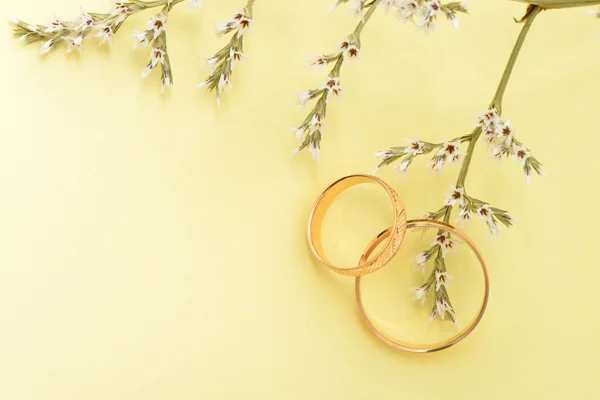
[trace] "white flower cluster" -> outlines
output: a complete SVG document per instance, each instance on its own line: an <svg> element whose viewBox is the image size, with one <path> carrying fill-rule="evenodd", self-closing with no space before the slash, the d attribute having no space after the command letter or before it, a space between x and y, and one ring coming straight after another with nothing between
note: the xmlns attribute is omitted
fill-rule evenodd
<svg viewBox="0 0 600 400"><path fill-rule="evenodd" d="M151 44L150 61L141 75L147 77L156 67L161 66L162 72L161 77L163 90L172 84L172 73L166 46L166 34L168 12L180 1L168 0L159 0L151 2L112 0L113 7L107 13L88 13L83 11L73 20L64 20L56 19L47 26L28 24L22 21L16 20L9 21L15 26L15 32L25 43L41 42L41 53L46 55L64 41L67 53L75 51L81 53L84 44L84 40L93 34L99 39L99 45L107 44L111 46L113 37L128 17L141 11L156 7L163 7L162 11L152 17L145 31L140 32L136 31L133 36L137 42L136 47ZM201 0L187 0L191 8L198 8L201 4Z"/></svg>
<svg viewBox="0 0 600 400"><path fill-rule="evenodd" d="M230 81L235 65L242 64L243 59L247 57L243 52L243 35L250 30L255 21L252 18L252 0L244 9L238 12L233 13L232 18L224 23L218 24L215 28L217 36L221 37L230 33L235 32L230 42L213 56L207 58L207 64L211 69L211 73L208 78L197 86L197 88L206 87L210 90L215 90L217 105L220 106L221 96L224 90L232 87Z"/></svg>
<svg viewBox="0 0 600 400"><path fill-rule="evenodd" d="M510 121L503 121L499 116L496 109L489 109L478 117L478 125L481 127L483 136L489 144L494 158L500 160L507 157L513 156L515 160L519 160L523 167L528 185L530 182L531 171L534 170L541 176L546 176L541 168L541 164L531 153L527 147L516 139L515 134L515 130Z"/></svg>

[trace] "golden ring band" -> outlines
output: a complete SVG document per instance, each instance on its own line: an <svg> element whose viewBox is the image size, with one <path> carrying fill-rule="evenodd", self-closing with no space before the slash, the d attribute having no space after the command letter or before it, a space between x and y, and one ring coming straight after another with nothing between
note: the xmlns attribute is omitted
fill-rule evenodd
<svg viewBox="0 0 600 400"><path fill-rule="evenodd" d="M308 224L308 243L313 253L319 261L331 270L342 275L359 276L374 272L388 263L397 252L405 234L406 228L406 215L404 207L398 195L390 186L380 179L371 175L352 175L343 178L333 183L319 196L310 213ZM394 212L394 220L391 228L392 236L388 235L389 239L380 252L371 260L362 259L357 266L350 268L343 268L333 265L325 255L322 247L321 234L322 222L327 211L339 194L353 186L366 183L378 184L386 191L391 200Z"/></svg>
<svg viewBox="0 0 600 400"><path fill-rule="evenodd" d="M351 175L338 180L332 184L318 197L310 213L308 224L308 241L310 249L318 260L329 269L342 275L355 276L355 294L360 314L365 323L372 333L388 345L401 350L416 353L427 353L442 350L454 345L462 340L475 329L481 320L487 305L489 294L489 279L485 262L481 253L473 241L465 234L448 224L431 220L413 220L407 221L405 209L398 195L390 186L380 179L371 175ZM408 228L433 228L448 232L457 237L473 251L479 261L484 279L484 296L477 313L468 325L455 335L448 339L441 342L429 345L418 345L397 340L385 334L374 325L365 309L362 299L361 286L361 276L378 270L387 264L397 252ZM321 230L324 217L330 206L341 193L353 186L366 183L378 184L386 191L392 203L394 214L393 225L381 233L367 246L360 259L357 266L350 268L341 268L331 263L324 253L322 246ZM372 258L372 253L385 242L383 248Z"/></svg>
<svg viewBox="0 0 600 400"><path fill-rule="evenodd" d="M412 344L397 340L387 335L376 327L371 321L362 301L361 284L361 276L356 277L355 284L355 294L360 314L365 323L371 332L385 343L395 348L406 351L416 353L428 353L442 350L451 347L459 342L472 332L479 323L486 309L489 295L489 279L485 262L481 253L473 241L463 233L457 230L450 225L432 220L410 220L407 224L407 228L436 228L450 233L461 240L464 243L474 252L480 264L484 279L484 296L477 313L470 323L455 335L444 341L429 345L420 345ZM368 245L365 251L361 257L361 263L368 259L373 251L385 240L390 236L390 229L386 229Z"/></svg>

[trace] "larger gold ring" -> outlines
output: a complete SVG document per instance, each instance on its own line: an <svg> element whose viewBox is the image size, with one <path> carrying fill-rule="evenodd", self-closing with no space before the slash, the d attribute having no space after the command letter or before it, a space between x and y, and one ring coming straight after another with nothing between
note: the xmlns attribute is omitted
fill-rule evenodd
<svg viewBox="0 0 600 400"><path fill-rule="evenodd" d="M456 335L444 341L430 345L418 345L402 342L390 337L375 327L371 321L366 311L362 301L361 286L361 276L357 277L355 283L355 294L361 316L368 328L380 339L387 344L395 348L406 351L416 353L429 353L445 349L454 345L459 342L472 332L479 323L485 311L487 305L489 294L489 280L485 262L481 253L473 241L463 233L457 230L450 225L432 220L412 220L407 222L407 228L435 228L451 233L467 245L475 254L481 266L484 278L485 286L484 297L478 312L472 321ZM370 243L361 257L361 263L368 259L373 251L385 240L390 236L391 232L389 227Z"/></svg>
<svg viewBox="0 0 600 400"><path fill-rule="evenodd" d="M336 181L323 192L316 201L311 211L308 223L308 240L310 248L319 261L331 270L342 275L357 276L368 274L382 268L397 252L405 234L406 228L406 215L404 207L397 193L381 179L371 175L351 175ZM386 191L392 201L394 212L394 221L390 231L394 233L387 235L390 239L376 257L369 261L367 258L362 258L357 267L349 268L341 268L332 264L325 255L322 248L321 231L322 223L327 210L339 194L351 187L364 183L373 183L382 186Z"/></svg>

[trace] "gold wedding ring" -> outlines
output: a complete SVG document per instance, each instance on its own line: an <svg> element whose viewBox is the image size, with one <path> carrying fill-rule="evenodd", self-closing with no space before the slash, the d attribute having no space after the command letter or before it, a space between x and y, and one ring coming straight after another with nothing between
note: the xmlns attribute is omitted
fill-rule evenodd
<svg viewBox="0 0 600 400"><path fill-rule="evenodd" d="M380 179L371 175L351 175L338 180L331 185L319 196L310 213L308 224L308 240L310 248L318 260L332 271L344 275L355 276L355 294L360 314L365 323L372 333L388 345L404 351L416 353L428 353L442 350L452 346L461 341L474 330L481 320L487 305L489 294L489 280L485 262L481 253L473 241L466 235L448 224L431 220L407 220L404 207L397 193L388 185ZM374 325L365 309L362 299L361 286L361 277L378 270L388 263L396 254L408 228L433 228L447 232L458 238L474 252L481 266L485 284L484 296L477 313L470 323L459 332L447 340L429 345L420 345L404 342L391 337L380 330ZM327 211L339 194L351 187L365 183L378 184L386 191L392 203L394 212L394 220L392 226L381 233L369 244L359 260L358 265L352 268L341 268L332 264L325 255L322 246L321 230L323 221ZM383 248L371 259L372 253L384 243Z"/></svg>
<svg viewBox="0 0 600 400"><path fill-rule="evenodd" d="M397 193L381 179L371 175L351 175L338 180L328 187L318 198L311 211L308 223L308 242L312 251L319 261L331 270L342 275L359 276L371 273L381 268L390 261L397 252L405 234L407 221L404 207ZM379 253L371 261L363 257L357 266L350 268L341 268L331 263L324 253L322 246L321 228L323 220L327 211L339 194L353 186L366 183L380 185L387 193L391 200L394 212L394 221L386 237L387 242Z"/></svg>
<svg viewBox="0 0 600 400"><path fill-rule="evenodd" d="M400 341L387 335L376 327L371 321L362 301L361 286L361 276L356 277L355 284L355 294L361 317L373 334L387 344L395 348L409 352L418 353L428 353L442 350L450 347L456 344L462 340L473 331L480 321L485 311L487 305L489 294L489 280L485 262L481 253L473 241L463 233L457 230L450 225L432 220L410 220L407 224L407 228L434 228L448 232L458 238L470 248L476 256L480 264L484 278L484 282L485 290L483 299L478 311L473 320L457 334L446 340L441 342L429 345L416 345ZM374 239L367 247L361 258L360 263L368 259L373 251L384 241L390 236L391 230L388 228Z"/></svg>

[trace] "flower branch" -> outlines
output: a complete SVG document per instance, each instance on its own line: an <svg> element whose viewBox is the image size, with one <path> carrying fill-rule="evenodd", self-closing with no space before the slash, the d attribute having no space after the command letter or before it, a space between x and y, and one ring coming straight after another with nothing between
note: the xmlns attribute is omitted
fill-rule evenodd
<svg viewBox="0 0 600 400"><path fill-rule="evenodd" d="M253 7L256 0L249 0L245 8L238 12L234 13L232 18L226 22L216 26L216 32L218 37L233 33L230 41L214 55L207 58L207 65L213 69L210 76L203 82L196 87L207 87L209 91L215 91L216 95L217 105L220 105L221 95L225 88L229 89L231 86L230 80L235 66L242 63L243 59L247 57L243 52L243 38L244 33L250 30L253 23Z"/></svg>
<svg viewBox="0 0 600 400"><path fill-rule="evenodd" d="M522 46L533 22L543 8L533 5L528 11L524 25L514 46L495 94L488 110L479 117L477 126L470 134L445 142L442 146L417 140L409 141L409 146L392 148L375 154L382 160L377 168L401 161L396 167L399 171L406 171L416 156L431 153L434 149L439 148L428 166L435 170L441 169L448 161L453 162L462 159L462 165L455 186L451 186L451 191L447 194L443 205L439 210L425 214L427 218L449 223L454 206L458 208L457 220L462 224L470 221L473 215L477 215L487 226L490 236L498 233L500 224L509 227L516 221L506 211L492 206L488 203L467 194L465 184L475 147L480 137L484 137L494 157L500 159L512 156L521 162L528 183L532 169L542 176L541 163L532 155L527 147L515 137L515 130L510 121L504 121L500 118L504 93ZM438 231L436 238L429 249L419 254L416 259L416 269L425 273L426 262L433 259L434 263L432 271L425 283L418 288L414 288L415 298L424 302L427 294L435 281L434 304L429 321L437 317L455 322L455 312L450 302L447 291L446 254L455 248L455 243L448 233ZM464 153L459 150L461 145L468 141L468 147Z"/></svg>
<svg viewBox="0 0 600 400"><path fill-rule="evenodd" d="M352 6L350 10L360 20L353 32L341 43L335 52L318 56L309 60L311 68L333 65L323 85L319 88L299 93L299 99L302 105L314 100L317 101L300 126L294 129L296 137L301 144L293 153L297 153L302 150L308 148L314 159L318 160L322 137L322 133L329 100L340 95L343 91L340 82L340 72L345 61L359 60L361 51L361 35L364 28L371 18L379 5L383 5L388 11L394 8L399 19L405 22L412 21L429 32L433 29L438 15L442 13L457 26L456 14L460 12L467 13L466 5L458 2L443 4L436 0L339 0L334 4L333 8L352 1Z"/></svg>
<svg viewBox="0 0 600 400"><path fill-rule="evenodd" d="M162 7L161 11L154 15L148 23L147 29L141 32L137 32L133 35L138 42L136 47L151 45L150 60L142 74L143 78L148 75L158 66L161 65L161 75L162 89L171 85L173 81L171 66L167 50L167 37L166 33L168 14L174 6L186 0L167 0L145 1L136 0L126 1L112 0L113 8L106 13L88 13L82 10L81 14L73 20L56 19L48 25L30 24L20 20L11 20L15 35L27 44L41 42L41 54L45 54L57 48L60 44L65 43L67 53L74 51L81 53L84 46L84 41L91 36L98 38L100 46L106 44L111 45L114 36L129 17L145 10ZM201 0L187 0L191 8L198 8L201 4Z"/></svg>

